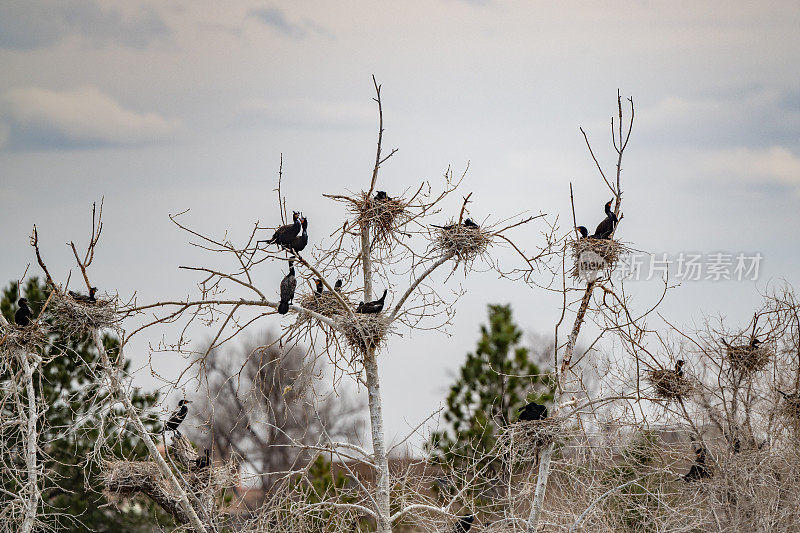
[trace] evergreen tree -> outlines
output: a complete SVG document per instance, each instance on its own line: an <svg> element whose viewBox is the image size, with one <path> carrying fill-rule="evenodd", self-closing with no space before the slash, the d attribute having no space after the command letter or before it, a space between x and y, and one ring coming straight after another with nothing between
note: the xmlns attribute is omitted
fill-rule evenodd
<svg viewBox="0 0 800 533"><path fill-rule="evenodd" d="M164 520L164 515L149 507L133 506L124 512L107 505L104 497L90 485L97 484L98 464L85 462L88 455L99 438L108 441L114 454L130 458L145 457L147 453L143 444L117 427L104 427L102 436L90 409L99 402L110 403L107 390L90 375L88 369L97 366L99 356L89 334L79 338L69 337L53 325L52 318L45 313L44 321L50 325L50 341L43 353L45 360L52 358L36 376L36 389L48 407L39 420L40 432L39 442L44 452L39 459L49 479L42 488L42 514L59 516L60 530L109 532L151 530L153 524ZM34 316L38 316L50 290L33 277L24 286L23 294L28 300ZM13 282L1 292L0 311L12 323L17 301L20 296L18 283ZM158 393L144 393L134 388L132 401L137 408L147 410L158 401ZM119 345L116 338L106 335L103 343L114 361ZM161 428L158 417L152 413L142 419L149 431L156 432ZM2 419L17 418L11 406L3 406L0 415ZM10 379L0 375L0 385ZM126 361L124 371L128 370L130 362ZM6 486L11 491L19 488ZM2 484L7 485L9 480L4 479Z"/></svg>
<svg viewBox="0 0 800 533"><path fill-rule="evenodd" d="M523 334L513 321L510 305L488 305L489 325L481 325L481 335L474 353L469 353L456 381L451 387L447 399L447 406L443 416L447 426L443 431L434 432L427 444L427 448L433 459L446 468L456 468L487 461L486 476L496 476L500 467L498 458L489 454L496 442L498 431L516 420L518 409L532 400L542 404L553 399L552 381L530 357L530 350L519 344Z"/></svg>

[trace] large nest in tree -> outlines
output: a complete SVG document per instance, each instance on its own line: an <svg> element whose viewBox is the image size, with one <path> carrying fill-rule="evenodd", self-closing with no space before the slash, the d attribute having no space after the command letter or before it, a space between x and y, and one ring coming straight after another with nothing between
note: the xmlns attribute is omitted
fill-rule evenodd
<svg viewBox="0 0 800 533"><path fill-rule="evenodd" d="M59 294L54 295L51 312L55 324L64 328L67 332L80 334L97 329L117 326L121 319L118 313L118 300L116 296L105 295L98 297L95 303L77 301L67 294Z"/></svg>
<svg viewBox="0 0 800 533"><path fill-rule="evenodd" d="M370 314L360 314L356 313L351 316L343 316L339 318L338 323L341 328L347 343L352 349L365 355L378 349L386 338L389 328L389 323L388 318L384 313Z"/></svg>
<svg viewBox="0 0 800 533"><path fill-rule="evenodd" d="M189 439L182 434L175 434L175 435L170 446L170 452L173 459L178 463L185 467L193 466L199 455Z"/></svg>
<svg viewBox="0 0 800 533"><path fill-rule="evenodd" d="M470 263L485 253L492 241L492 233L479 227L469 226L462 224L457 224L451 221L443 228L434 227L433 249L443 255L453 255L457 262Z"/></svg>
<svg viewBox="0 0 800 533"><path fill-rule="evenodd" d="M104 486L104 494L109 501L116 503L121 498L128 498L141 494L148 496L173 516L177 513L183 514L179 503L180 499L160 473L158 466L150 461L134 461L116 460L104 462L99 476ZM184 523L189 521L185 519Z"/></svg>
<svg viewBox="0 0 800 533"><path fill-rule="evenodd" d="M692 393L694 389L694 385L687 377L679 375L675 370L667 369L657 369L647 371L646 378L653 388L656 396L665 400L678 400L686 397Z"/></svg>
<svg viewBox="0 0 800 533"><path fill-rule="evenodd" d="M569 426L567 418L562 416L552 416L542 420L518 421L504 428L498 436L498 448L502 455L516 461L532 461L537 459L540 448L548 444L565 442L571 436L572 430Z"/></svg>
<svg viewBox="0 0 800 533"><path fill-rule="evenodd" d="M20 349L28 352L40 352L48 343L48 332L46 324L40 323L32 323L25 327L21 327L11 324L5 327L0 326L0 352L4 352L8 354Z"/></svg>
<svg viewBox="0 0 800 533"><path fill-rule="evenodd" d="M390 245L392 240L392 234L410 220L411 216L407 210L408 204L400 198L392 198L378 199L375 195L371 196L362 191L356 199L351 202L351 210L355 216L356 222L360 228L368 225L373 245Z"/></svg>
<svg viewBox="0 0 800 533"><path fill-rule="evenodd" d="M611 272L622 254L629 250L619 242L612 239L597 239L587 237L569 241L569 246L574 264L571 274L574 278L596 277L600 272Z"/></svg>
<svg viewBox="0 0 800 533"><path fill-rule="evenodd" d="M727 345L725 355L732 369L737 372L744 375L752 374L761 370L769 363L771 356L770 350L763 344L755 346L747 344L745 345Z"/></svg>
<svg viewBox="0 0 800 533"><path fill-rule="evenodd" d="M314 292L302 295L297 303L305 309L315 312L327 317L331 317L348 313L343 307L340 301L332 291L324 291L320 293ZM340 292L339 296L348 304L350 308L354 308L346 293ZM307 315L303 315L302 318L311 318Z"/></svg>

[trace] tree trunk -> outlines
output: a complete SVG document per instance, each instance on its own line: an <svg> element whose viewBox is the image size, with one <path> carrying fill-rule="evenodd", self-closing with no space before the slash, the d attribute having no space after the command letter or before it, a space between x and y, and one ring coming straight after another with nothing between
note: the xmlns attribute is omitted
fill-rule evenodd
<svg viewBox="0 0 800 533"><path fill-rule="evenodd" d="M37 427L38 411L33 380L34 369L29 360L29 354L24 350L19 350L19 354L25 376L27 397L26 452L25 458L28 476L27 498L25 516L20 531L22 533L30 533L34 528L40 493L38 485L37 443L38 439Z"/></svg>

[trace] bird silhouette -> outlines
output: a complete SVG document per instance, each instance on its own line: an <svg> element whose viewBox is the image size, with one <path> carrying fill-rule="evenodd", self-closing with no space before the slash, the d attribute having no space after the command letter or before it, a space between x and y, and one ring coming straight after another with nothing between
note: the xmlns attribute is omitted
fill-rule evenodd
<svg viewBox="0 0 800 533"><path fill-rule="evenodd" d="M178 406L165 424L163 431L172 431L179 435L181 434L177 429L180 424L184 421L188 413L188 409L187 404L192 402L188 400L182 399L178 402Z"/></svg>
<svg viewBox="0 0 800 533"><path fill-rule="evenodd" d="M392 200L392 198L388 196L386 192L384 191L376 191L376 193L374 199L377 201L387 201Z"/></svg>
<svg viewBox="0 0 800 533"><path fill-rule="evenodd" d="M295 271L293 265L293 261L289 261L289 272L282 280L280 284L280 302L277 310L279 314L284 314L288 313L290 303L291 303L294 297L297 281L296 283Z"/></svg>
<svg viewBox="0 0 800 533"><path fill-rule="evenodd" d="M586 227L584 226L579 226L575 229L577 229L581 235L581 238L593 238L593 236L590 236Z"/></svg>
<svg viewBox="0 0 800 533"><path fill-rule="evenodd" d="M474 515L470 514L459 518L452 531L454 533L466 533L470 530L475 519Z"/></svg>
<svg viewBox="0 0 800 533"><path fill-rule="evenodd" d="M316 294L322 294L324 285L321 279L317 279L315 280L316 288Z"/></svg>
<svg viewBox="0 0 800 533"><path fill-rule="evenodd" d="M546 419L548 415L548 410L546 406L533 402L531 402L526 405L518 409L519 414L518 421L537 421Z"/></svg>
<svg viewBox="0 0 800 533"><path fill-rule="evenodd" d="M300 213L295 211L293 214L293 223L278 227L269 240L261 240L257 241L256 246L261 242L265 242L268 244L276 244L281 247L286 248L290 248L295 238L297 237L301 230L302 226Z"/></svg>
<svg viewBox="0 0 800 533"><path fill-rule="evenodd" d="M26 298L20 298L17 303L19 307L14 316L15 323L21 327L25 327L29 325L33 315Z"/></svg>
<svg viewBox="0 0 800 533"><path fill-rule="evenodd" d="M209 448L204 450L204 455L198 456L195 460L195 470L201 470L210 467L212 463L211 460Z"/></svg>
<svg viewBox="0 0 800 533"><path fill-rule="evenodd" d="M684 376L684 372L683 367L686 361L682 360L677 360L675 366L675 372L678 377L682 377Z"/></svg>
<svg viewBox="0 0 800 533"><path fill-rule="evenodd" d="M598 224L593 237L599 239L610 239L618 223L618 218L615 213L610 209L613 199L605 204L605 208L606 218Z"/></svg>
<svg viewBox="0 0 800 533"><path fill-rule="evenodd" d="M363 314L375 314L379 313L383 310L385 298L389 290L385 289L382 297L377 300L365 303L364 302L360 302L355 312Z"/></svg>
<svg viewBox="0 0 800 533"><path fill-rule="evenodd" d="M297 253L303 250L306 246L308 242L308 235L307 230L308 222L307 218L303 216L301 220L302 233L294 238L289 248L290 248L292 252Z"/></svg>
<svg viewBox="0 0 800 533"><path fill-rule="evenodd" d="M84 295L77 292L72 291L68 291L68 293L75 301L83 303L96 303L96 299L95 296L97 291L97 287L91 287L89 291L89 295Z"/></svg>
<svg viewBox="0 0 800 533"><path fill-rule="evenodd" d="M461 225L471 228L479 228L479 225L474 222L471 218L466 218ZM431 226L438 228L446 230L451 230L460 224L451 224L445 226L433 225Z"/></svg>
<svg viewBox="0 0 800 533"><path fill-rule="evenodd" d="M343 280L341 279L337 279L336 284L335 282L334 290L340 292L342 288L343 284Z"/></svg>
<svg viewBox="0 0 800 533"><path fill-rule="evenodd" d="M709 478L712 476L711 472L705 463L706 459L706 449L702 446L695 449L695 454L696 456L695 461L690 468L689 472L683 476L683 480L686 482L696 481L705 478Z"/></svg>

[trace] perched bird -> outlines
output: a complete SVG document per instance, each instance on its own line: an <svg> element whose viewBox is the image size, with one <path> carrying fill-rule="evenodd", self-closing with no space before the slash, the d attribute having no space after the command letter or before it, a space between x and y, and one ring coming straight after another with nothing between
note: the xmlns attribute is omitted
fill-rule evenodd
<svg viewBox="0 0 800 533"><path fill-rule="evenodd" d="M290 303L291 303L294 297L297 281L296 283L295 271L293 265L293 261L289 261L289 272L282 280L280 284L280 302L277 310L279 314L284 314L288 313Z"/></svg>
<svg viewBox="0 0 800 533"><path fill-rule="evenodd" d="M593 238L593 236L590 236L586 227L584 226L579 226L575 229L577 229L581 235L581 238Z"/></svg>
<svg viewBox="0 0 800 533"><path fill-rule="evenodd" d="M385 191L377 191L375 196L374 199L378 201L388 201L392 199L393 198L389 197Z"/></svg>
<svg viewBox="0 0 800 533"><path fill-rule="evenodd" d="M21 327L25 327L29 325L33 315L26 298L20 298L17 303L19 307L14 316L15 323Z"/></svg>
<svg viewBox="0 0 800 533"><path fill-rule="evenodd" d="M683 476L683 481L688 482L711 477L711 472L705 463L706 459L706 449L702 446L695 449L695 454L696 456L695 461L690 468L689 472Z"/></svg>
<svg viewBox="0 0 800 533"><path fill-rule="evenodd" d="M383 294L381 298L377 300L365 303L364 302L360 302L355 312L365 314L376 314L381 312L384 306L384 302L388 291L385 289Z"/></svg>
<svg viewBox="0 0 800 533"><path fill-rule="evenodd" d="M466 533L470 530L475 519L474 515L470 514L462 517L460 517L459 521L455 525L453 529L453 533Z"/></svg>
<svg viewBox="0 0 800 533"><path fill-rule="evenodd" d="M180 433L177 429L180 424L184 421L188 413L188 409L187 404L192 402L188 400L181 399L176 410L171 415L167 422L165 423L163 431L172 431L180 435Z"/></svg>
<svg viewBox="0 0 800 533"><path fill-rule="evenodd" d="M533 402L532 402L518 409L519 414L518 421L534 421L547 419L548 414L548 410L546 406Z"/></svg>
<svg viewBox="0 0 800 533"><path fill-rule="evenodd" d="M322 294L324 285L321 279L317 279L315 280L316 288L316 294Z"/></svg>
<svg viewBox="0 0 800 533"><path fill-rule="evenodd" d="M469 218L467 218L463 221L462 225L466 227L475 228L479 228L479 225L477 224ZM445 226L431 225L434 227L446 230L451 230L459 224L453 224Z"/></svg>
<svg viewBox="0 0 800 533"><path fill-rule="evenodd" d="M343 284L343 280L341 279L337 279L336 284L335 282L334 290L340 292L342 288Z"/></svg>
<svg viewBox="0 0 800 533"><path fill-rule="evenodd" d="M210 467L212 463L211 464L210 450L205 448L203 456L198 456L195 460L195 468L198 470L204 469Z"/></svg>
<svg viewBox="0 0 800 533"><path fill-rule="evenodd" d="M308 221L306 217L302 217L301 220L302 233L294 238L289 247L293 253L297 253L303 250L306 246L308 242L308 235L307 231Z"/></svg>
<svg viewBox="0 0 800 533"><path fill-rule="evenodd" d="M286 248L290 248L295 239L301 231L302 226L300 212L293 212L293 223L282 226L276 229L272 237L268 241L261 240L257 241L257 245L262 242L266 242L268 244L276 244L279 246Z"/></svg>
<svg viewBox="0 0 800 533"><path fill-rule="evenodd" d="M686 361L682 360L677 360L675 366L675 372L678 377L682 377L684 376L684 372L683 367Z"/></svg>
<svg viewBox="0 0 800 533"><path fill-rule="evenodd" d="M594 238L601 239L610 239L619 221L617 215L610 209L613 199L605 204L605 209L606 217L597 227L593 236Z"/></svg>
<svg viewBox="0 0 800 533"><path fill-rule="evenodd" d="M88 296L72 291L68 291L69 295L76 301L84 303L96 303L95 295L97 291L97 287L91 287L89 291L89 295Z"/></svg>

